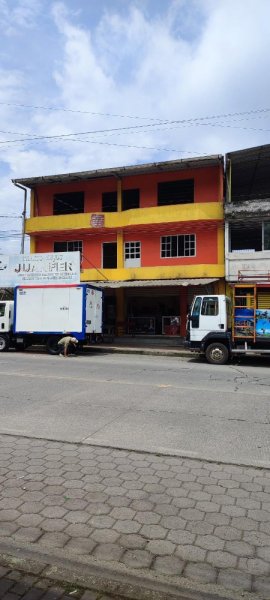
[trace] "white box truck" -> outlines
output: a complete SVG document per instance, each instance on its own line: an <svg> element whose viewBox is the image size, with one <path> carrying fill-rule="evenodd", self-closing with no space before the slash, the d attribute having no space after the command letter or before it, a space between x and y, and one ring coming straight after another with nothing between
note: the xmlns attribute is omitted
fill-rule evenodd
<svg viewBox="0 0 270 600"><path fill-rule="evenodd" d="M0 351L8 350L9 346L20 349L33 345L46 345L49 353L56 354L59 350L57 342L65 334L70 334L78 339L82 343L88 342L92 334L102 333L102 315L103 291L95 286L84 284L77 285L20 286L14 289L14 301L0 301Z"/></svg>

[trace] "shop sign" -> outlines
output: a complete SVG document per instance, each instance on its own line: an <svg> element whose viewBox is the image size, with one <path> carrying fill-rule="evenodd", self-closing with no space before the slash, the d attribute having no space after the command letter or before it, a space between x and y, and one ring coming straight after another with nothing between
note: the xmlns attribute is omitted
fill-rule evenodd
<svg viewBox="0 0 270 600"><path fill-rule="evenodd" d="M41 253L35 254L5 255L0 255L0 287L14 287L18 285L51 285L80 284L80 251L74 252Z"/></svg>

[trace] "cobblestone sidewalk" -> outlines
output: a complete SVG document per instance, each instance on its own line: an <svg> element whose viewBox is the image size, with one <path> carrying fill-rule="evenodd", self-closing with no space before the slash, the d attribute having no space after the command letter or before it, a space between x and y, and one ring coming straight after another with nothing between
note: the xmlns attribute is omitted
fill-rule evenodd
<svg viewBox="0 0 270 600"><path fill-rule="evenodd" d="M10 541L21 547L50 551L51 556L56 552L64 558L76 558L87 564L100 564L124 568L137 575L151 573L179 584L185 581L216 585L222 588L260 593L264 599L270 599L270 470L235 466L92 446L0 435L0 543ZM16 591L10 587L8 600L17 600ZM11 582L10 573L6 580Z"/></svg>
<svg viewBox="0 0 270 600"><path fill-rule="evenodd" d="M23 571L0 566L0 596L1 600L70 600L73 598L76 600L117 600L116 596L111 596L100 593L93 590L87 590L79 586L55 582L42 576L42 573L37 572L33 575L25 574Z"/></svg>

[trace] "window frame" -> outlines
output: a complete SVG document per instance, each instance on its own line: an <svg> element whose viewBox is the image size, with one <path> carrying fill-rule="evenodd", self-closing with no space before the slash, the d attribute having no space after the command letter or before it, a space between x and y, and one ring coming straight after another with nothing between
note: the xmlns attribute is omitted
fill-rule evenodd
<svg viewBox="0 0 270 600"><path fill-rule="evenodd" d="M187 234L178 234L174 235L162 236L160 238L160 258L163 259L188 258L192 257L190 258L196 257L197 248L196 247L196 234L194 233L192 233ZM180 238L180 236L184 238L183 242L184 246L184 254L168 255L169 254L165 255L162 254L163 250L163 246L164 242L162 241L166 238L172 238L177 238L177 247L178 245L178 238ZM189 238L193 237L194 253L185 254L185 245L187 241L189 249L191 248L192 242L190 239L186 241L185 238ZM170 241L170 245L171 251L172 253L172 241ZM164 250L166 250L165 246Z"/></svg>
<svg viewBox="0 0 270 600"><path fill-rule="evenodd" d="M124 260L141 259L141 241L127 241L125 242L124 243ZM133 246L134 248L134 254L133 256L129 254L128 257L126 253L127 246ZM136 247L138 248L139 252L139 254L136 254Z"/></svg>
<svg viewBox="0 0 270 600"><path fill-rule="evenodd" d="M81 240L69 240L61 241L57 240L59 241L54 241L54 253L68 252L79 251L82 257L83 251L83 241ZM66 244L67 247L66 250L56 250L55 248L55 244ZM76 248L68 248L69 244L76 244L79 246Z"/></svg>
<svg viewBox="0 0 270 600"><path fill-rule="evenodd" d="M216 296L204 296L202 300L201 307L201 315L205 317L211 317L218 316L219 314L219 306L218 297ZM211 302L214 307L215 307L215 311L214 314L208 313L210 312L203 312L206 308L211 306Z"/></svg>
<svg viewBox="0 0 270 600"><path fill-rule="evenodd" d="M252 248L246 248L232 249L232 226L234 225L239 227L237 228L241 228L241 222L237 222L229 221L229 253L239 253L243 252L244 253L249 251L255 253L267 251L270 251L270 230L269 233L269 248L265 248L265 243L266 237L265 226L268 225L270 229L270 220L265 220L267 221L250 222L250 226L255 228L256 225L260 225L261 231L261 249L257 250ZM252 241L250 245L252 247Z"/></svg>

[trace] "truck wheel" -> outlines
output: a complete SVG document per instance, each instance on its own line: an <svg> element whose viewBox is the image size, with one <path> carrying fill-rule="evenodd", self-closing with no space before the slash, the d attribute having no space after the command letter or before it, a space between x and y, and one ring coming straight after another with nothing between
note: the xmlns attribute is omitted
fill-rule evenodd
<svg viewBox="0 0 270 600"><path fill-rule="evenodd" d="M58 344L59 339L61 339L61 338L56 336L52 336L48 338L46 345L47 352L52 355L58 355L60 351L60 348Z"/></svg>
<svg viewBox="0 0 270 600"><path fill-rule="evenodd" d="M7 351L9 347L9 341L5 336L1 335L0 336L0 352Z"/></svg>
<svg viewBox="0 0 270 600"><path fill-rule="evenodd" d="M212 364L217 364L222 365L226 363L227 363L229 355L228 349L224 344L216 342L217 343L213 343L208 346L205 353L207 361Z"/></svg>

